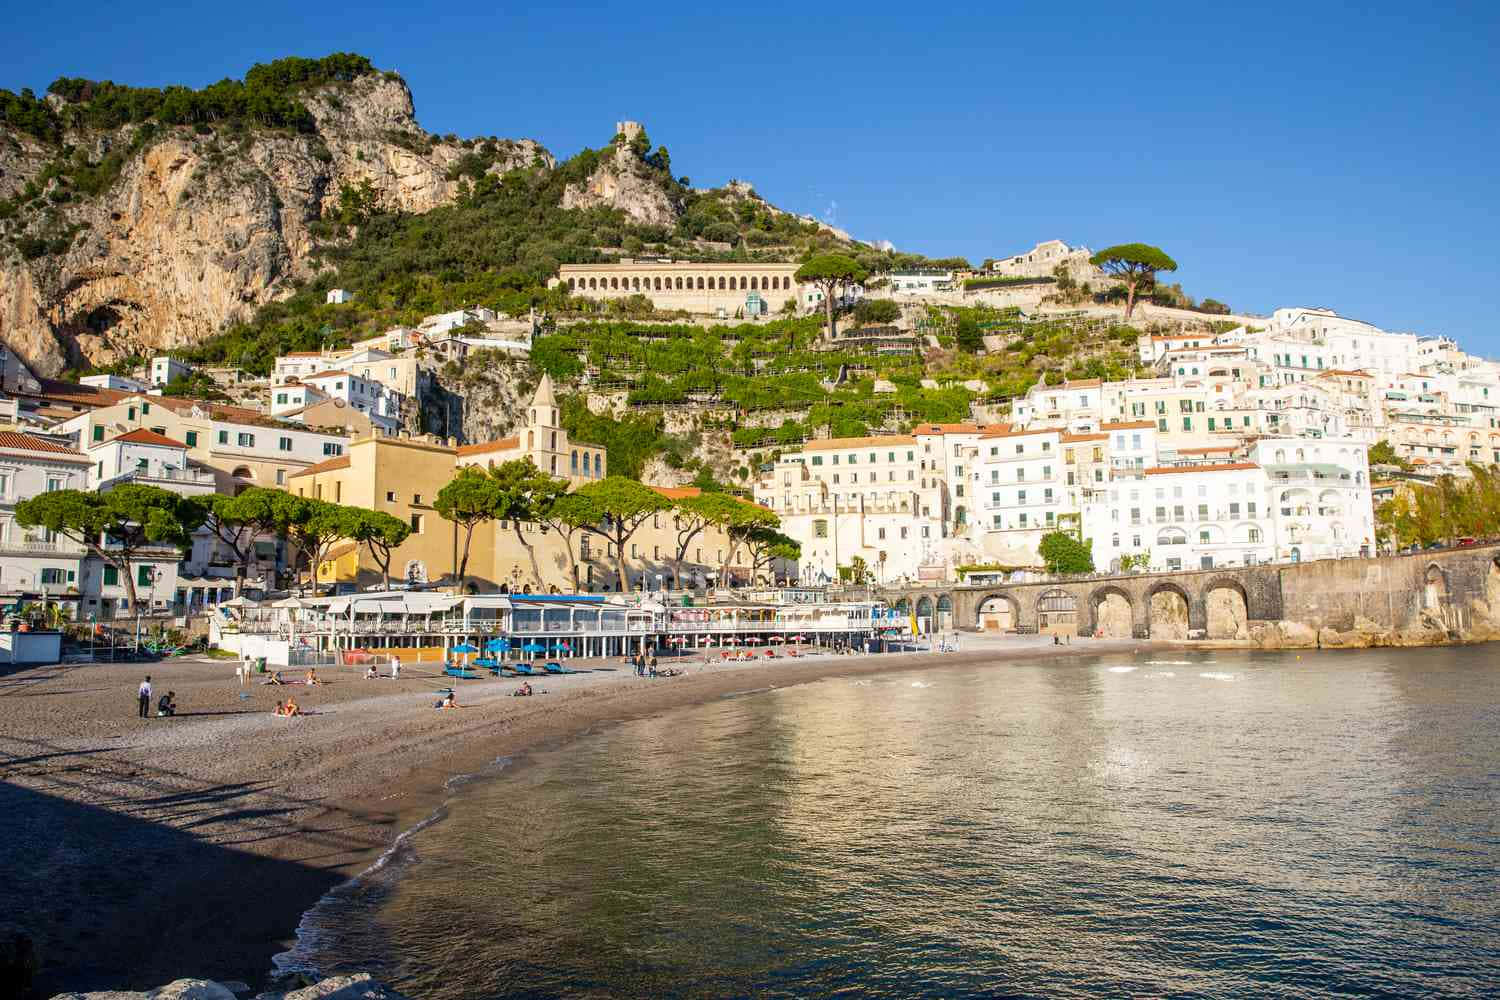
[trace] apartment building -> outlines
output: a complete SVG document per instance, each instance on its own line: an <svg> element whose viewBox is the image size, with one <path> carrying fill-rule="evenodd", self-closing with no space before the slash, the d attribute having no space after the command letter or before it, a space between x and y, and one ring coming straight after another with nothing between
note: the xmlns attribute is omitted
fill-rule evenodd
<svg viewBox="0 0 1500 1000"><path fill-rule="evenodd" d="M0 431L0 594L9 597L30 593L58 594L79 588L84 549L75 543L35 527L23 527L15 521L15 505L22 500L48 491L89 488L90 459L74 450L31 434L15 431Z"/></svg>
<svg viewBox="0 0 1500 1000"><path fill-rule="evenodd" d="M782 532L802 543L799 577L804 581L831 581L858 556L882 582L947 577L943 543L948 533L950 498L940 435L928 433L920 439L912 434L812 440L799 452L785 453L755 487L755 499L781 517Z"/></svg>
<svg viewBox="0 0 1500 1000"><path fill-rule="evenodd" d="M183 443L192 462L214 474L215 492L234 494L249 486L285 486L290 476L324 460L342 455L348 439L345 435L327 433L269 417L252 410L202 401L130 393L115 403L83 411L60 422L55 432L70 437L76 448L86 448L141 428Z"/></svg>

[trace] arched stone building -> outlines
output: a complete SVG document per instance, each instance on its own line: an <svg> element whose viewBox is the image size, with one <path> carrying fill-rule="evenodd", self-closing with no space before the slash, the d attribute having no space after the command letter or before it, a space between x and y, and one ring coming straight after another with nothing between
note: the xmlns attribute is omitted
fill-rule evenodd
<svg viewBox="0 0 1500 1000"><path fill-rule="evenodd" d="M627 259L618 263L563 265L550 286L565 286L572 295L602 299L645 295L659 308L713 314L722 309L729 314L777 313L789 300L801 304L802 289L793 276L799 265L795 263L698 263L667 261L635 261Z"/></svg>

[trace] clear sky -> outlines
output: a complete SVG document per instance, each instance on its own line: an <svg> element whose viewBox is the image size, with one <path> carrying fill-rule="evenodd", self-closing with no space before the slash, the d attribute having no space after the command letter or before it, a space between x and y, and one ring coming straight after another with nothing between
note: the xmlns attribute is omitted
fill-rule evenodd
<svg viewBox="0 0 1500 1000"><path fill-rule="evenodd" d="M628 4L371 4L339 10L336 4L265 0L248 6L126 3L10 6L0 87L43 89L59 75L105 78L136 85L205 84L281 55L357 51L408 79L422 125L440 133L536 138L560 157L609 141L616 119L639 119L696 186L744 178L780 207L818 215L858 236L933 255L1001 256L1053 237L1093 247L1137 241L1159 244L1178 260L1185 290L1258 313L1283 305L1322 305L1392 329L1451 334L1472 350L1500 357L1494 299L1500 267L1496 244L1500 135L1500 3L1109 4L996 2L966 10L953 5Z"/></svg>

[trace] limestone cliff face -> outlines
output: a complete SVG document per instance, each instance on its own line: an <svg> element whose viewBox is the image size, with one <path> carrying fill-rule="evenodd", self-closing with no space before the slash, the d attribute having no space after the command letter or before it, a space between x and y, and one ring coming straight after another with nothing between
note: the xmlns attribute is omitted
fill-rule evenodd
<svg viewBox="0 0 1500 1000"><path fill-rule="evenodd" d="M603 206L619 209L636 222L647 225L674 226L678 217L678 209L668 194L653 176L649 167L624 144L612 146L610 153L586 181L569 185L564 189L562 207L586 209Z"/></svg>
<svg viewBox="0 0 1500 1000"><path fill-rule="evenodd" d="M184 128L169 129L126 162L118 179L102 196L56 204L46 224L50 233L73 233L67 249L28 260L9 244L0 244L0 338L38 373L53 374L78 357L100 364L125 355L195 343L290 290L290 282L311 276L312 224L338 204L340 189L366 182L383 207L419 213L453 200L460 184L447 178L449 168L470 149L461 143L434 140L416 124L410 91L398 77L375 74L303 96L318 126L314 135L256 131L241 141ZM9 196L37 176L54 154L25 137L0 133L0 197ZM550 154L534 141L494 140L498 153L488 170L498 172L539 161L554 167ZM106 135L69 135L68 142L99 154L130 144L134 125Z"/></svg>

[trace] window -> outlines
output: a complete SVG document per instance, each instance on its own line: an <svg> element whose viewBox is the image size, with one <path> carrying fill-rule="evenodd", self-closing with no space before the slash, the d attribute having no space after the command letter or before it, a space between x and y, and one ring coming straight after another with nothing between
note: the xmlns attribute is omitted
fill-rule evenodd
<svg viewBox="0 0 1500 1000"><path fill-rule="evenodd" d="M153 582L154 574L154 568L149 565L141 565L137 567L137 585L149 585Z"/></svg>
<svg viewBox="0 0 1500 1000"><path fill-rule="evenodd" d="M811 464L814 466L821 466L823 463L822 456L814 455L816 456L812 456Z"/></svg>
<svg viewBox="0 0 1500 1000"><path fill-rule="evenodd" d="M343 450L342 445L331 442L324 442L322 452L324 456L335 457L340 456Z"/></svg>
<svg viewBox="0 0 1500 1000"><path fill-rule="evenodd" d="M65 487L65 483L63 479L59 477L49 477L47 479L47 484L46 488L47 492L62 491Z"/></svg>
<svg viewBox="0 0 1500 1000"><path fill-rule="evenodd" d="M386 491L386 501L392 503L396 502L396 495L395 491Z"/></svg>
<svg viewBox="0 0 1500 1000"><path fill-rule="evenodd" d="M43 585L63 585L66 581L65 569L53 567L45 567L40 572L40 583Z"/></svg>
<svg viewBox="0 0 1500 1000"><path fill-rule="evenodd" d="M94 426L92 430L92 441L99 442L103 440L104 434L104 428L101 426Z"/></svg>
<svg viewBox="0 0 1500 1000"><path fill-rule="evenodd" d="M217 431L217 443L221 445L227 445L229 441L229 436L228 432L224 430Z"/></svg>
<svg viewBox="0 0 1500 1000"><path fill-rule="evenodd" d="M241 432L237 436L237 444L241 447L254 447L255 441L254 435L249 433Z"/></svg>
<svg viewBox="0 0 1500 1000"><path fill-rule="evenodd" d="M900 528L900 539L904 540L908 539L909 531L908 527L904 526Z"/></svg>
<svg viewBox="0 0 1500 1000"><path fill-rule="evenodd" d="M276 481L277 485L285 485L286 471L283 467L276 470Z"/></svg>
<svg viewBox="0 0 1500 1000"><path fill-rule="evenodd" d="M412 503L418 505L422 504L422 494L413 494Z"/></svg>
<svg viewBox="0 0 1500 1000"><path fill-rule="evenodd" d="M293 444L293 439L288 436L280 436L278 444L279 450L288 452L292 450Z"/></svg>
<svg viewBox="0 0 1500 1000"><path fill-rule="evenodd" d="M423 531L423 521L424 515L419 513L413 513L410 517L410 523L412 532L420 535Z"/></svg>
<svg viewBox="0 0 1500 1000"><path fill-rule="evenodd" d="M814 520L813 527L813 533L815 538L828 538L828 522L823 519Z"/></svg>
<svg viewBox="0 0 1500 1000"><path fill-rule="evenodd" d="M1209 509L1207 504L1198 504L1198 520L1209 520Z"/></svg>
<svg viewBox="0 0 1500 1000"><path fill-rule="evenodd" d="M1175 505L1173 509L1173 520L1180 522L1185 520L1184 506L1180 505Z"/></svg>
<svg viewBox="0 0 1500 1000"><path fill-rule="evenodd" d="M116 566L108 565L103 568L103 584L106 586L114 586L118 585L118 570Z"/></svg>
<svg viewBox="0 0 1500 1000"><path fill-rule="evenodd" d="M197 446L198 440L198 432L194 431L188 431L185 435L185 443L191 448Z"/></svg>

